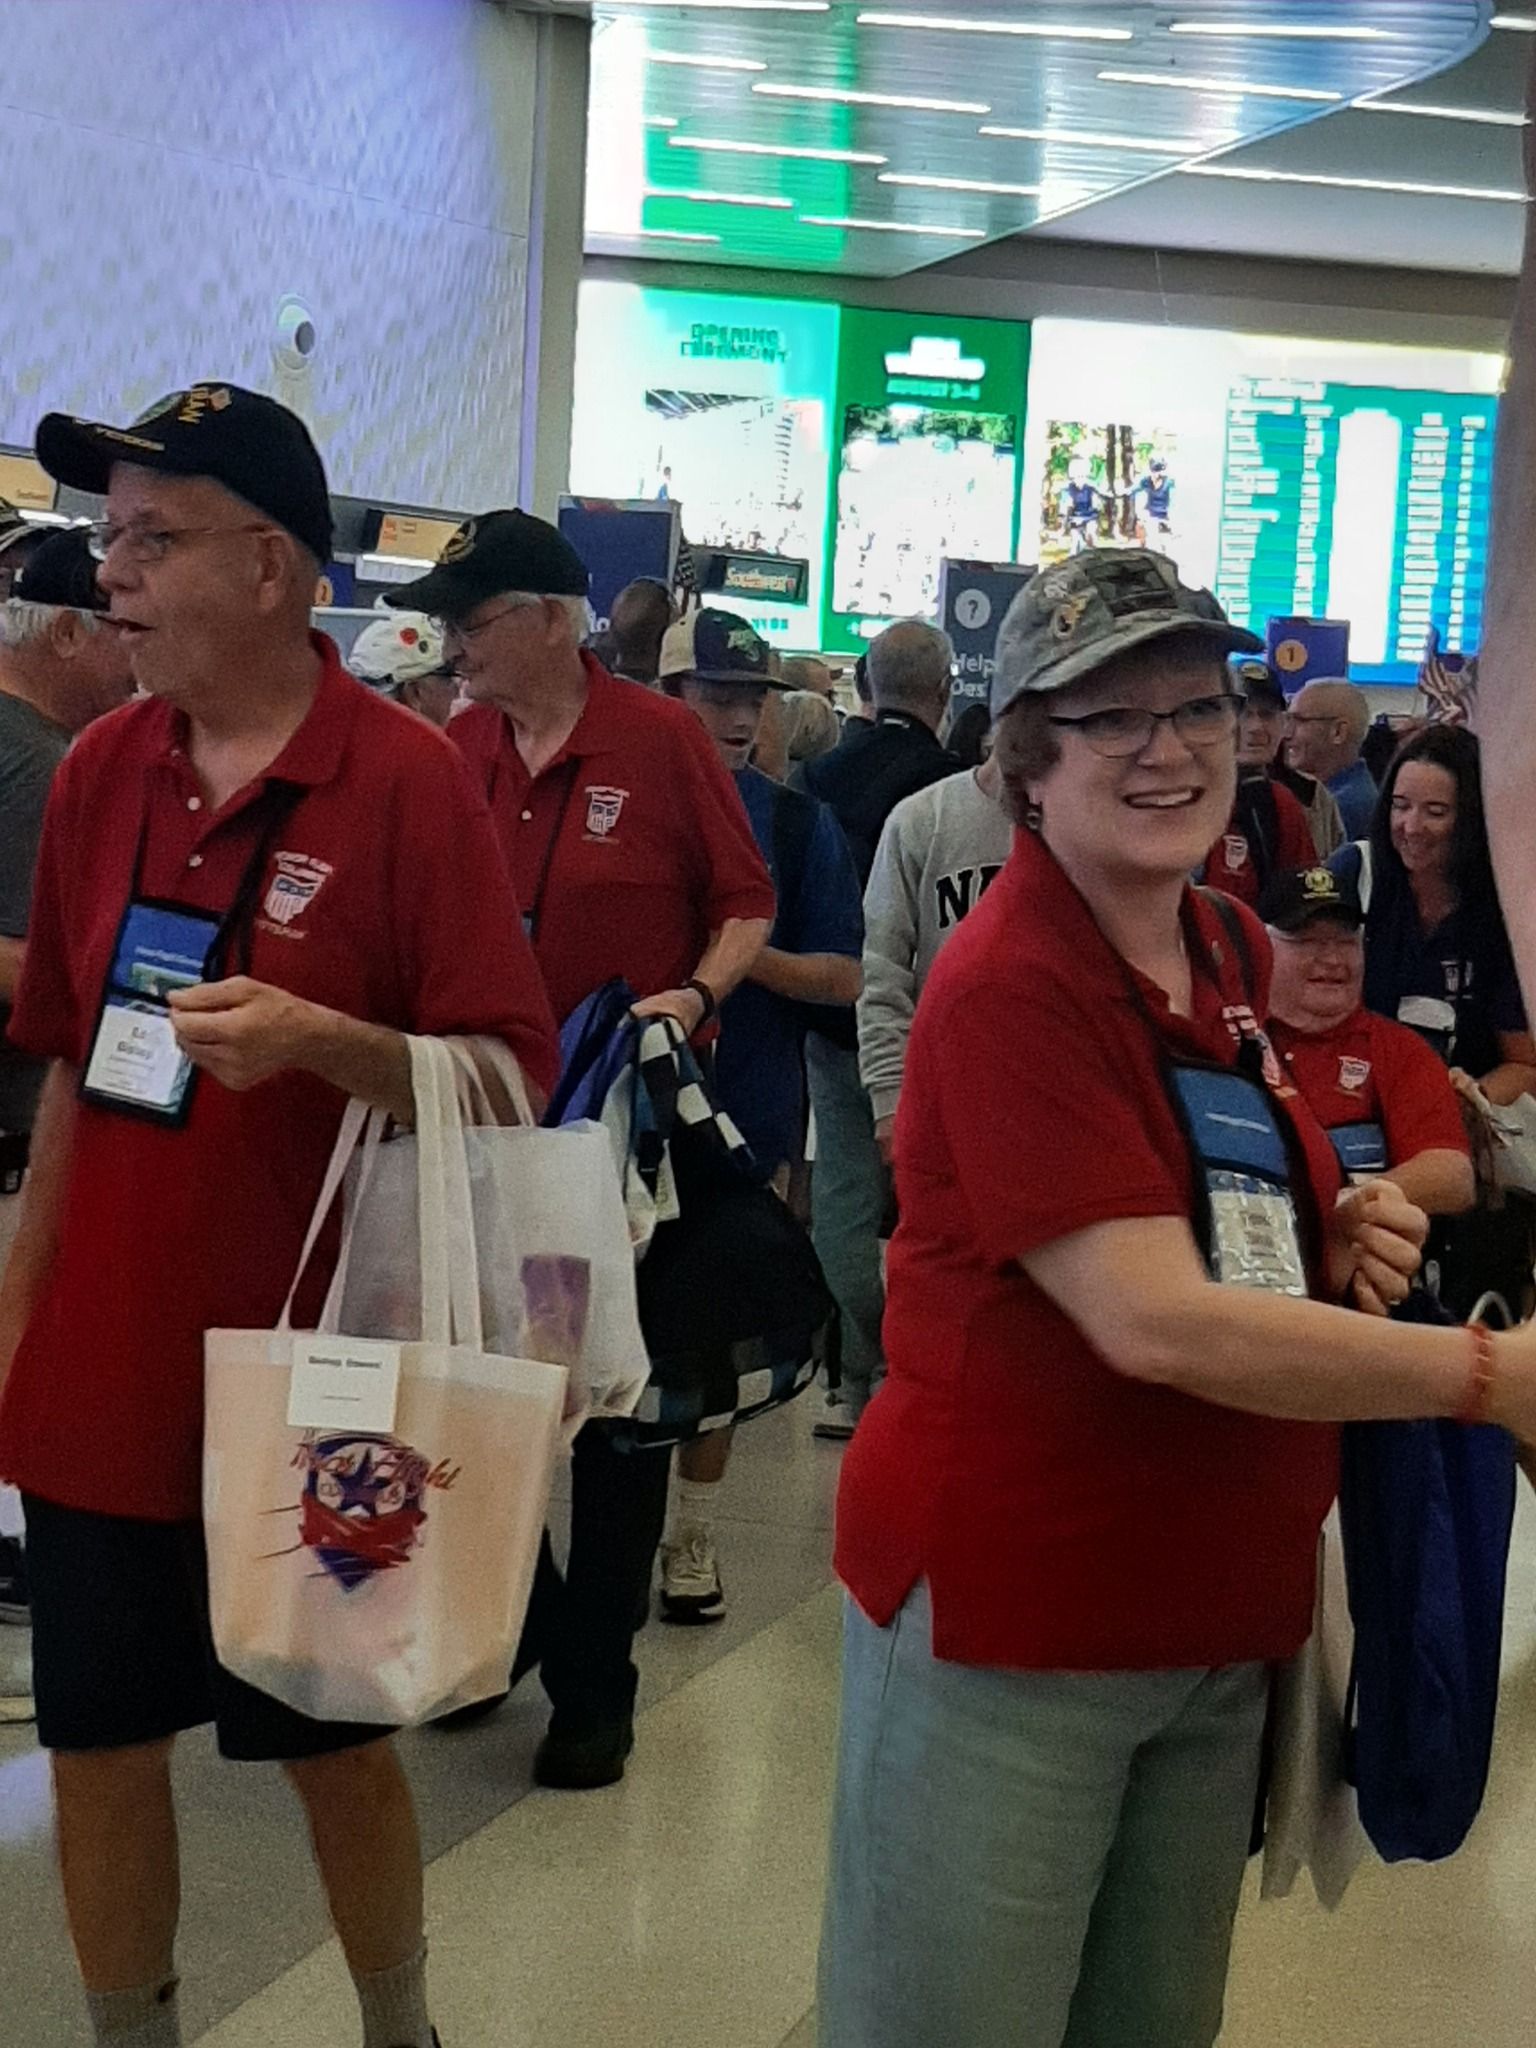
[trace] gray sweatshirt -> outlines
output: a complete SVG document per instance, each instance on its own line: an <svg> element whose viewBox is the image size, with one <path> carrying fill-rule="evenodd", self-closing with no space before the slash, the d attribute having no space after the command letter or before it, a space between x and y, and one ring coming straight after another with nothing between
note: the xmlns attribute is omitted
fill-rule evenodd
<svg viewBox="0 0 1536 2048"><path fill-rule="evenodd" d="M864 990L857 1007L860 1069L877 1121L894 1114L902 1081L908 1040L919 995L938 952L1007 860L1014 828L998 802L978 787L974 772L968 771L939 781L896 804L884 826L865 896Z"/></svg>

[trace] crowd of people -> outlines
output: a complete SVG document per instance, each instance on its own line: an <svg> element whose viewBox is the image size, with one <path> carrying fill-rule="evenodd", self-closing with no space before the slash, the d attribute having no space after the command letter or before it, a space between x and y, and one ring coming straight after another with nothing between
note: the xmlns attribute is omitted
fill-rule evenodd
<svg viewBox="0 0 1536 2048"><path fill-rule="evenodd" d="M501 1039L542 1106L559 1078L558 1026L611 981L689 1042L760 1183L805 1218L839 1314L814 1434L844 1444L835 1566L851 1597L820 2001L822 2048L1209 2046L1219 2027L1230 1935L1259 1786L1272 1671L1306 1640L1342 1420L1448 1415L1536 1433L1536 1339L1387 1318L1418 1287L1463 1319L1494 1292L1519 1322L1533 1292L1530 1211L1492 1189L1495 1114L1536 1091L1536 1053L1493 878L1473 734L1446 724L1410 732L1376 784L1362 760L1370 705L1347 679L1317 679L1289 700L1255 641L1154 551L1085 551L1031 579L1001 625L989 704L956 706L952 647L925 619L890 625L857 662L851 703L817 657L781 659L745 619L641 580L592 635L585 566L555 527L516 509L477 515L340 657L310 619L332 521L321 458L293 413L237 385L194 385L130 429L49 414L36 448L51 475L106 502L90 527L0 531L0 994L10 1018L0 1069L0 1620L30 1622L37 1735L52 1757L65 1902L96 2038L111 2048L176 2048L178 1871L170 1754L179 1732L212 1721L226 1757L282 1764L301 1799L369 2048L432 2048L417 1830L406 1778L383 1730L307 1720L219 1668L208 1617L200 1474L202 1335L275 1323L347 1097L411 1118L408 1033ZM728 1611L717 1507L734 1433L719 1427L678 1450L635 1449L599 1419L574 1437L569 1550L544 1543L509 1691L537 1667L552 1710L533 1775L572 1793L616 1783L635 1745L635 1636L648 1619L708 1626ZM194 971L150 985L171 944ZM443 1739L506 1696L449 1717Z"/></svg>

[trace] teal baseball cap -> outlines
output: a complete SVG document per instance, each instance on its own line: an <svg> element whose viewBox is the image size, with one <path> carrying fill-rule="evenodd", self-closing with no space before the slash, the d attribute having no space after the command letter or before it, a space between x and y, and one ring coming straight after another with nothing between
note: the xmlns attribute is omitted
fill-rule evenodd
<svg viewBox="0 0 1536 2048"><path fill-rule="evenodd" d="M1198 635L1208 640L1212 657L1221 660L1234 653L1262 653L1264 644L1260 637L1232 623L1210 592L1185 586L1169 558L1146 549L1092 549L1037 573L1014 598L997 636L990 707L995 722L1023 695L1058 691L1088 676L1121 655L1174 633Z"/></svg>

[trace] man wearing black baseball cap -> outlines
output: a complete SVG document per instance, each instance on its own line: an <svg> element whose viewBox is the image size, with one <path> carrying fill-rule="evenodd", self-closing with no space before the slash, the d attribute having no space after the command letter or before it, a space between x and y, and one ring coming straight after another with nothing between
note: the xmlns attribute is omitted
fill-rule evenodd
<svg viewBox="0 0 1536 2048"><path fill-rule="evenodd" d="M38 430L38 457L60 481L107 497L93 540L102 588L143 696L81 737L58 770L49 801L11 1041L48 1063L20 1228L0 1293L0 1474L20 1485L25 1505L39 1739L52 1754L66 1904L98 2040L176 2048L177 1865L170 1760L176 1734L212 1720L224 1756L282 1763L299 1793L371 2048L429 2048L419 1846L409 1789L385 1730L303 1717L219 1667L207 1607L201 1477L204 1332L277 1325L348 1097L412 1116L408 1034L499 1036L544 1090L558 1066L552 1025L487 812L440 737L348 676L332 643L309 631L317 565L331 545L323 466L301 421L268 398L219 381L194 384L127 429L50 414ZM316 1274L300 1290L295 1322L314 1322Z"/></svg>
<svg viewBox="0 0 1536 2048"><path fill-rule="evenodd" d="M713 1035L718 1007L750 970L768 936L776 905L773 887L740 799L699 721L679 702L614 678L582 644L588 627L585 565L556 528L520 510L500 509L465 521L429 575L392 592L389 602L441 618L446 651L472 704L448 729L489 799L555 1017L563 1021L594 990L617 976L638 994L637 1016L671 1016L688 1035ZM561 1585L546 1546L533 1614L551 1616L543 1644L543 1679L555 1713L534 1765L539 1783L579 1790L617 1781L632 1743L636 1671L629 1653L664 1521L669 1461L664 1452L618 1450L603 1422L582 1429L574 1446L571 1566Z"/></svg>
<svg viewBox="0 0 1536 2048"><path fill-rule="evenodd" d="M1270 1036L1294 1084L1328 1132L1346 1172L1358 1178L1377 1176L1393 1180L1412 1203L1429 1214L1457 1214L1473 1206L1476 1183L1457 1097L1444 1064L1411 1028L1370 1012L1363 1005L1364 954L1363 911L1354 884L1319 866L1275 878L1260 901L1259 912L1269 928L1274 960L1270 997Z"/></svg>
<svg viewBox="0 0 1536 2048"><path fill-rule="evenodd" d="M85 531L21 526L28 544L15 550L21 566L13 582L14 597L0 612L0 1028L7 1019L21 975L43 816L52 780L74 737L94 720L127 701L133 686L119 637L101 621L107 603L99 591ZM20 1219L21 1189L45 1067L0 1040L0 1267L8 1254ZM26 1620L28 1607L18 1503L11 1489L0 1488L0 1619ZM6 1686L0 1720L20 1717L12 1688Z"/></svg>

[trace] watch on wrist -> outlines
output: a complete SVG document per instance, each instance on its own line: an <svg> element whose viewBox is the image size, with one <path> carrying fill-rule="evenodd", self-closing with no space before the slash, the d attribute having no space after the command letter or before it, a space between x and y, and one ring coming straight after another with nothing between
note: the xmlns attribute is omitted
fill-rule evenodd
<svg viewBox="0 0 1536 2048"><path fill-rule="evenodd" d="M718 1012L718 999L713 990L704 982L697 978L690 978L683 986L699 997L702 1005L702 1012L698 1029L702 1029Z"/></svg>

